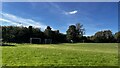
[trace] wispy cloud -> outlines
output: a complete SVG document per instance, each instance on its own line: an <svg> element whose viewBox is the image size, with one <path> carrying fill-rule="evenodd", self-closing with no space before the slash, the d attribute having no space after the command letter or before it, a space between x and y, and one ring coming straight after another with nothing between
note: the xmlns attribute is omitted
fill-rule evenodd
<svg viewBox="0 0 120 68"><path fill-rule="evenodd" d="M10 23L14 25L18 25L18 24L9 20L4 19L0 18L0 21Z"/></svg>
<svg viewBox="0 0 120 68"><path fill-rule="evenodd" d="M38 22L34 20L20 17L12 14L4 13L0 13L1 16L2 14L2 18L0 18L0 22L1 20L4 24L5 22L10 24L13 25L20 26L20 25L28 27L29 26L38 27L36 28L41 28L41 30L44 30L46 28L46 24L45 26L42 22Z"/></svg>
<svg viewBox="0 0 120 68"><path fill-rule="evenodd" d="M63 9L58 5L52 2L49 2L49 4L57 9L60 13L65 14L67 12Z"/></svg>
<svg viewBox="0 0 120 68"><path fill-rule="evenodd" d="M68 15L76 14L78 11L76 10L68 12L63 9L58 5L54 3L48 3L51 5L56 8L59 12L63 14Z"/></svg>
<svg viewBox="0 0 120 68"><path fill-rule="evenodd" d="M79 11L75 10L73 11L67 12L64 14L70 15L75 14Z"/></svg>

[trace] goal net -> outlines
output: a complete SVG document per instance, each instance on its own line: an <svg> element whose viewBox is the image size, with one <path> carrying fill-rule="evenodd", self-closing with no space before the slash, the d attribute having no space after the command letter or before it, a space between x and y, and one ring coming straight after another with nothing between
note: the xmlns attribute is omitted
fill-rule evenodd
<svg viewBox="0 0 120 68"><path fill-rule="evenodd" d="M33 43L37 44L41 43L41 38L30 38L30 43L32 44Z"/></svg>
<svg viewBox="0 0 120 68"><path fill-rule="evenodd" d="M45 44L51 44L52 43L52 39L45 39L44 42L45 40Z"/></svg>

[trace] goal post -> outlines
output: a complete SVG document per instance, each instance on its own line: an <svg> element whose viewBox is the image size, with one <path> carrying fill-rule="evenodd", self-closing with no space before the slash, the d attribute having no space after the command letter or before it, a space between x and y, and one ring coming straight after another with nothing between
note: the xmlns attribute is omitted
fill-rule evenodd
<svg viewBox="0 0 120 68"><path fill-rule="evenodd" d="M51 44L52 43L52 39L45 39L45 44Z"/></svg>
<svg viewBox="0 0 120 68"><path fill-rule="evenodd" d="M41 38L30 38L30 42L31 44L34 43L41 43Z"/></svg>

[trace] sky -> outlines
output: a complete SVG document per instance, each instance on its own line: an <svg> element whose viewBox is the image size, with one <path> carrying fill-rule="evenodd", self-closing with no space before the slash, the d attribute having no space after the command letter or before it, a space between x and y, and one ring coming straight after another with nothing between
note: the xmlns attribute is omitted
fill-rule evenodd
<svg viewBox="0 0 120 68"><path fill-rule="evenodd" d="M17 26L24 26L26 27L31 26L39 28L43 31L44 31L47 26L53 27L51 28L54 30L59 30L60 32L65 34L67 30L70 25L74 25L77 23L81 23L85 29L85 34L86 36L93 35L98 31L105 30L110 30L114 33L118 31L118 3L116 2L3 2L2 5L2 11L0 11L0 15L2 15L2 18L0 18L0 22L2 22L2 26L8 26L12 25Z"/></svg>

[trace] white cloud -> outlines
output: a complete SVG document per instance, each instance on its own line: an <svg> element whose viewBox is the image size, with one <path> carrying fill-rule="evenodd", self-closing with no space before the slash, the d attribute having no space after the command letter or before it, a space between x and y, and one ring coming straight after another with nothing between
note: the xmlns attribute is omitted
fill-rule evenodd
<svg viewBox="0 0 120 68"><path fill-rule="evenodd" d="M12 24L10 25L15 25L19 26L21 25L15 22L13 22L9 20L0 18L0 22L2 22L3 24L3 22L7 24L8 23Z"/></svg>
<svg viewBox="0 0 120 68"><path fill-rule="evenodd" d="M73 11L67 12L64 14L70 15L68 14L72 15L70 14L75 14L79 11L75 10Z"/></svg>
<svg viewBox="0 0 120 68"><path fill-rule="evenodd" d="M49 4L56 8L58 12L63 14L66 15L72 15L78 13L78 11L76 10L68 12L63 9L58 5L52 2L49 3Z"/></svg>
<svg viewBox="0 0 120 68"><path fill-rule="evenodd" d="M0 18L0 22L1 21L5 23L6 22L11 24L12 25L20 26L20 25L28 27L29 26L38 27L36 28L41 28L41 30L44 30L46 27L47 26L43 24L43 23L35 21L31 19L28 19L16 16L11 14L5 13L0 13L1 16L2 14L2 18Z"/></svg>
<svg viewBox="0 0 120 68"><path fill-rule="evenodd" d="M58 5L54 3L50 2L52 3L48 3L51 5L55 7L59 12L63 14L68 15L76 14L78 11L76 10L68 12L67 12Z"/></svg>

